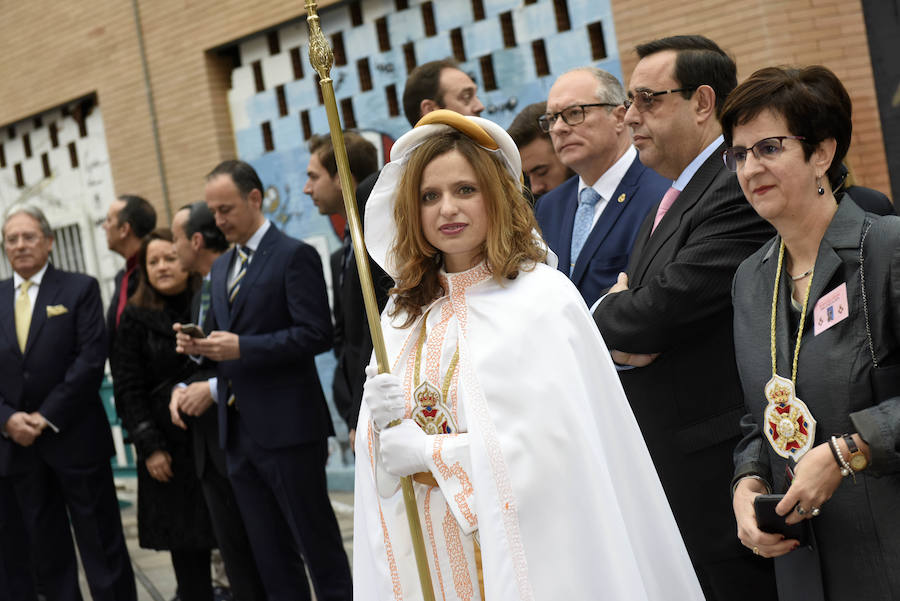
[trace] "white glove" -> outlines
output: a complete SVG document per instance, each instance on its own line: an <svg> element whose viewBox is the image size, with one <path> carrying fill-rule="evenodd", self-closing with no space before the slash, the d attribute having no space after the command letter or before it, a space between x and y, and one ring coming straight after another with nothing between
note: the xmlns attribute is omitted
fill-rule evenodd
<svg viewBox="0 0 900 601"><path fill-rule="evenodd" d="M378 374L376 366L367 366L365 371L368 378L364 384L362 400L369 408L376 430L381 430L394 420L403 418L406 410L406 398L401 381L398 377L390 373Z"/></svg>
<svg viewBox="0 0 900 601"><path fill-rule="evenodd" d="M402 477L429 470L426 459L431 450L432 440L416 423L411 420L405 419L398 425L384 429L380 435L380 454L383 467L386 472L397 477Z"/></svg>

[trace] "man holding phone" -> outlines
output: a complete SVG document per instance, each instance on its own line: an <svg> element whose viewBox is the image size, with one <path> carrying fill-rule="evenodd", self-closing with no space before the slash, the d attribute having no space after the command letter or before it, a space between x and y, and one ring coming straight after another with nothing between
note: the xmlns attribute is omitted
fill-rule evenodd
<svg viewBox="0 0 900 601"><path fill-rule="evenodd" d="M216 366L214 362L204 359L198 363L198 370L191 378L173 389L169 407L173 423L192 432L196 469L208 507L213 527L225 565L233 597L236 601L265 599L265 593L237 503L227 475L224 452L219 444L217 411L214 407L216 386ZM175 329L194 337L205 338L202 326L209 321L210 295L210 270L214 261L227 250L229 245L223 234L216 226L214 216L203 200L181 208L173 217L172 229L176 250L180 261L185 270L203 275L201 291L194 297L191 314L192 324L175 324Z"/></svg>

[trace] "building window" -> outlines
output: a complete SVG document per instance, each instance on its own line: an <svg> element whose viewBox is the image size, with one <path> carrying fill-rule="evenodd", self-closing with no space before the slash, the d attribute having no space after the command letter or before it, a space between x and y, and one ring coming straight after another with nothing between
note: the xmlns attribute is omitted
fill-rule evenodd
<svg viewBox="0 0 900 601"><path fill-rule="evenodd" d="M501 14L500 19L501 29L505 48L512 48L516 46L516 40L511 10Z"/></svg>
<svg viewBox="0 0 900 601"><path fill-rule="evenodd" d="M277 31L272 31L267 34L267 39L269 54L274 56L280 53L280 43Z"/></svg>
<svg viewBox="0 0 900 601"><path fill-rule="evenodd" d="M21 163L17 163L14 167L16 182L17 187L21 188L25 186L25 184L22 167Z"/></svg>
<svg viewBox="0 0 900 601"><path fill-rule="evenodd" d="M382 17L376 20L376 28L379 47L379 51L384 52L389 51L391 47L386 17Z"/></svg>
<svg viewBox="0 0 900 601"><path fill-rule="evenodd" d="M357 126L354 113L352 99L348 97L340 101L340 104L343 121L343 129L349 129L356 128Z"/></svg>
<svg viewBox="0 0 900 601"><path fill-rule="evenodd" d="M385 87L386 98L388 105L388 112L391 117L399 116L400 112L397 92L396 87L393 83Z"/></svg>
<svg viewBox="0 0 900 601"><path fill-rule="evenodd" d="M351 23L354 28L363 24L363 16L362 9L360 1L351 2L349 6L351 18Z"/></svg>
<svg viewBox="0 0 900 601"><path fill-rule="evenodd" d="M264 151L266 152L270 152L274 150L274 145L272 132L270 122L266 121L267 122L263 122L261 127L262 131Z"/></svg>
<svg viewBox="0 0 900 601"><path fill-rule="evenodd" d="M357 68L360 87L361 91L367 91L371 90L373 86L371 72L368 58L362 58L357 61Z"/></svg>
<svg viewBox="0 0 900 601"><path fill-rule="evenodd" d="M5 168L6 166L6 160L4 148L2 144L0 144L0 168Z"/></svg>
<svg viewBox="0 0 900 601"><path fill-rule="evenodd" d="M569 31L571 27L570 19L566 0L554 0L554 6L557 24L557 28L558 32Z"/></svg>
<svg viewBox="0 0 900 601"><path fill-rule="evenodd" d="M409 8L409 4L408 0L395 0L396 11L400 11Z"/></svg>
<svg viewBox="0 0 900 601"><path fill-rule="evenodd" d="M406 66L407 73L411 72L417 65L414 45L413 42L409 42L403 45L403 50Z"/></svg>
<svg viewBox="0 0 900 601"><path fill-rule="evenodd" d="M345 66L347 62L342 32L338 32L332 35L332 44L334 60L334 66Z"/></svg>
<svg viewBox="0 0 900 601"><path fill-rule="evenodd" d="M72 168L76 170L79 166L79 161L75 142L70 142L67 146L69 154L70 162Z"/></svg>
<svg viewBox="0 0 900 601"><path fill-rule="evenodd" d="M532 50L536 73L540 77L542 77L550 74L549 64L544 41L540 39L532 42Z"/></svg>
<svg viewBox="0 0 900 601"><path fill-rule="evenodd" d="M605 59L607 55L602 24L600 21L588 25L588 31L592 52L592 60L598 60Z"/></svg>
<svg viewBox="0 0 900 601"><path fill-rule="evenodd" d="M261 61L254 61L252 64L253 76L254 74L255 89L257 93L261 92L265 90Z"/></svg>
<svg viewBox="0 0 900 601"><path fill-rule="evenodd" d="M421 7L423 21L424 25L425 35L428 37L434 37L437 33L437 32L433 7L433 3L429 1L422 4Z"/></svg>
<svg viewBox="0 0 900 601"><path fill-rule="evenodd" d="M478 21L485 19L485 12L483 0L472 0L473 21Z"/></svg>
<svg viewBox="0 0 900 601"><path fill-rule="evenodd" d="M50 123L49 128L49 132L51 143L52 148L58 148L59 144L58 135L58 129L55 121Z"/></svg>
<svg viewBox="0 0 900 601"><path fill-rule="evenodd" d="M302 126L304 140L309 140L312 135L312 131L309 113L310 112L306 110L302 110L300 114L301 128Z"/></svg>
<svg viewBox="0 0 900 601"><path fill-rule="evenodd" d="M279 112L279 116L283 117L288 115L288 109L284 85L280 85L276 87L276 95L278 104Z"/></svg>
<svg viewBox="0 0 900 601"><path fill-rule="evenodd" d="M42 167L44 178L49 178L51 175L51 173L49 161L49 157L47 153L41 153L41 159Z"/></svg>
<svg viewBox="0 0 900 601"><path fill-rule="evenodd" d="M30 133L25 133L22 137L24 152L26 158L32 158L32 150L30 140Z"/></svg>
<svg viewBox="0 0 900 601"><path fill-rule="evenodd" d="M464 45L464 41L461 28L454 28L450 33L451 44L454 58L459 62L466 62L466 55Z"/></svg>
<svg viewBox="0 0 900 601"><path fill-rule="evenodd" d="M481 69L483 89L487 91L497 90L497 86L495 78L493 63L491 55L486 55L479 59Z"/></svg>
<svg viewBox="0 0 900 601"><path fill-rule="evenodd" d="M298 80L302 78L304 74L303 65L303 60L300 49L299 47L295 47L290 50L291 61L293 69L294 79Z"/></svg>

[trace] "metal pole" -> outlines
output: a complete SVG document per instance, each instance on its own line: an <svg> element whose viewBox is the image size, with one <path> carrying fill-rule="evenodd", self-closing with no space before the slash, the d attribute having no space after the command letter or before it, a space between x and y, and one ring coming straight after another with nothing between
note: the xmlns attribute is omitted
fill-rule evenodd
<svg viewBox="0 0 900 601"><path fill-rule="evenodd" d="M318 74L329 125L355 257L377 364L380 374L389 372L389 362L380 323L380 317L368 262L358 210L352 189L352 178L330 73L333 62L333 55L320 26L317 12L317 3L313 0L305 0L309 33L309 55L311 64ZM424 601L434 601L434 595L411 476L401 478L401 485Z"/></svg>

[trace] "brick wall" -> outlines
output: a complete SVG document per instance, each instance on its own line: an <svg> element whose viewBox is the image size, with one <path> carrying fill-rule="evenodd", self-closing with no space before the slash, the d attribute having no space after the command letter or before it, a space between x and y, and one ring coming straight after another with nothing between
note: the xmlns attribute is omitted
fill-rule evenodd
<svg viewBox="0 0 900 601"><path fill-rule="evenodd" d="M699 0L688 3L679 3L668 0L611 0L623 71L627 80L638 59L633 50L636 44L656 38L675 34L694 33L705 35L714 40L735 58L738 68L738 80L742 80L760 67L784 64L800 65L821 64L831 69L841 78L853 101L853 137L848 160L858 183L889 193L890 187L862 8L859 0L765 0L757 2L724 2L720 0Z"/></svg>

